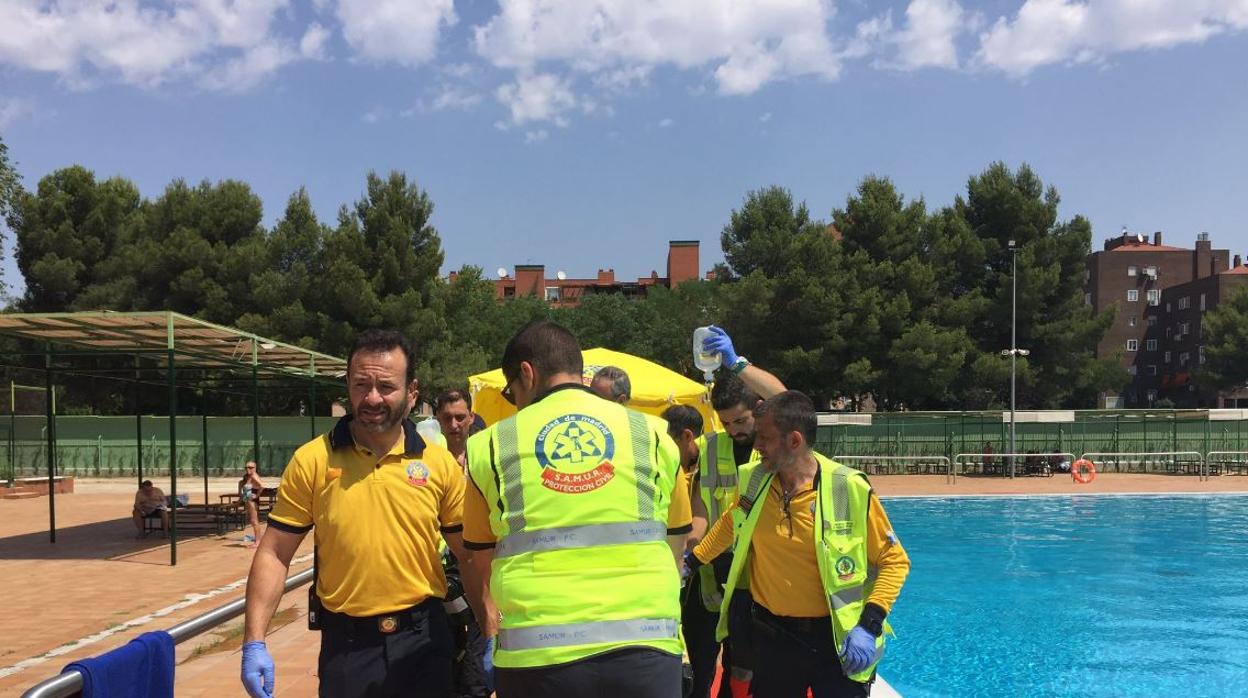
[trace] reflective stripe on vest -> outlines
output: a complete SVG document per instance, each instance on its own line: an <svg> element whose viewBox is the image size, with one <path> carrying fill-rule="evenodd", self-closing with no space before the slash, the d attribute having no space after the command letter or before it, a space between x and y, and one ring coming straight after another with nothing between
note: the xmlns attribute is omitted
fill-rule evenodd
<svg viewBox="0 0 1248 698"><path fill-rule="evenodd" d="M862 585L842 588L829 596L830 604L833 610L839 610L844 607L863 600L864 586Z"/></svg>
<svg viewBox="0 0 1248 698"><path fill-rule="evenodd" d="M526 523L519 451L518 444L517 419L506 419L499 423L497 430L501 471L498 475L502 478L503 489L502 496L506 509L502 513L502 519L511 534L517 533L525 528Z"/></svg>
<svg viewBox="0 0 1248 698"><path fill-rule="evenodd" d="M579 548L661 541L666 541L666 524L655 521L623 522L551 528L509 535L497 542L494 554L495 559L526 553Z"/></svg>
<svg viewBox="0 0 1248 698"><path fill-rule="evenodd" d="M636 478L638 502L638 518L642 520L652 519L655 515L656 492L654 478L654 465L651 459L649 431L645 417L642 413L628 410L628 419Z"/></svg>
<svg viewBox="0 0 1248 698"><path fill-rule="evenodd" d="M516 651L611 642L629 642L670 639L677 636L678 623L673 619L628 619L624 620L603 621L547 626L533 626L518 628L500 629L498 633L499 650Z"/></svg>
<svg viewBox="0 0 1248 698"><path fill-rule="evenodd" d="M767 477L770 473L764 469L760 463L753 471L748 482L745 490L740 497L739 507L744 513L748 515L759 495L763 484Z"/></svg>

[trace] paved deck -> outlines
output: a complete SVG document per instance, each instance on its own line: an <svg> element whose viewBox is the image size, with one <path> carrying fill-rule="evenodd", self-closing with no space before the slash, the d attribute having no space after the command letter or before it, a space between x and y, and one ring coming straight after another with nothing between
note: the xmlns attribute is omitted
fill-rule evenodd
<svg viewBox="0 0 1248 698"><path fill-rule="evenodd" d="M135 487L133 482L81 480L76 493L57 497L58 544L50 545L47 534L48 499L0 501L0 585L10 602L0 619L0 696L16 695L34 683L58 672L68 661L104 652L147 630L162 629L241 596L251 553L241 541L242 531L179 542L179 565L170 568L167 542L157 538L135 540L129 513ZM1037 494L1186 493L1248 492L1248 476L1223 476L1202 482L1192 475L1102 474L1090 485L1076 485L1068 476L1004 478L994 477L959 477L957 484L947 484L943 475L872 476L872 484L883 496L1033 495ZM277 696L315 696L318 636L305 630L306 596L303 590L287 595L282 607L292 609L290 623L272 632L268 641L278 667ZM238 695L239 654L235 647L190 658L196 647L221 641L220 635L204 636L178 647L178 696ZM210 480L209 499L234 490L234 480ZM193 502L203 500L202 481L182 481ZM310 554L310 537L298 555ZM238 620L217 631L226 635ZM295 571L307 567L306 561L291 568ZM167 491L167 483L155 483Z"/></svg>

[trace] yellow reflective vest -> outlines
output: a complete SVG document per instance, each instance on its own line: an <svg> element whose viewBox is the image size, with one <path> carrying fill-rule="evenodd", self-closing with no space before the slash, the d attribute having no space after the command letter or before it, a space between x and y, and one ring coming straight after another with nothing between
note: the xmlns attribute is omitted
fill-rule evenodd
<svg viewBox="0 0 1248 698"><path fill-rule="evenodd" d="M719 431L701 436L697 439L699 450L699 494L708 514L708 527L713 525L738 497L738 484L740 479L733 449L734 441L726 431ZM708 565L699 569L699 592L705 608L709 611L718 612L723 599L721 588L715 578L713 568ZM752 450L749 461L756 461L760 456Z"/></svg>
<svg viewBox="0 0 1248 698"><path fill-rule="evenodd" d="M535 667L561 664L623 647L644 646L679 655L684 651L678 634L680 578L666 539L669 502L680 462L663 420L608 402L577 386L560 389L468 440L469 475L489 504L490 526L497 538L492 565L491 590L502 617L494 663L500 667Z"/></svg>
<svg viewBox="0 0 1248 698"><path fill-rule="evenodd" d="M863 473L835 462L817 453L812 453L819 464L814 530L814 552L831 619L834 641L839 652L849 631L857 624L874 582L875 575L868 568L866 540L870 487ZM741 476L747 483L738 500L738 508L733 515L734 531L733 558L717 630L717 640L727 636L728 609L734 589L744 586L743 574L749 561L751 541L773 474L755 463L743 467ZM876 640L876 659L866 670L849 676L852 681L863 682L869 680L884 650L884 632Z"/></svg>

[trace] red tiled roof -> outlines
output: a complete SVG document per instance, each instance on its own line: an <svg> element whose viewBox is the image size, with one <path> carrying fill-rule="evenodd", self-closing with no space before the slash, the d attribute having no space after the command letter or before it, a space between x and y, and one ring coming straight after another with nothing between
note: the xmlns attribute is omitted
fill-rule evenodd
<svg viewBox="0 0 1248 698"><path fill-rule="evenodd" d="M1228 270L1220 273L1227 274L1248 274L1248 263Z"/></svg>
<svg viewBox="0 0 1248 698"><path fill-rule="evenodd" d="M1192 252L1192 249L1166 245L1157 245L1147 242L1126 242L1107 251L1112 252L1128 252L1137 251L1141 252L1156 251L1163 251Z"/></svg>

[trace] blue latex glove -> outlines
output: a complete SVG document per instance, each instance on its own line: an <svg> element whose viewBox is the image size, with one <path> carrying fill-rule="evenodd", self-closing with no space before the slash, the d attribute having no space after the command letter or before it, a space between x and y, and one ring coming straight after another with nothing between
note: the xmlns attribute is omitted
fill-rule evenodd
<svg viewBox="0 0 1248 698"><path fill-rule="evenodd" d="M710 326L711 336L706 338L703 343L703 350L709 353L718 352L721 356L721 365L725 368L730 368L737 363L739 357L735 351L731 338L723 329L716 326Z"/></svg>
<svg viewBox="0 0 1248 698"><path fill-rule="evenodd" d="M841 655L841 662L847 676L866 670L875 661L876 649L876 638L869 632L860 626L856 626L848 633Z"/></svg>
<svg viewBox="0 0 1248 698"><path fill-rule="evenodd" d="M251 698L268 698L273 695L275 676L275 666L264 641L249 641L242 646L242 656L241 679L243 686Z"/></svg>
<svg viewBox="0 0 1248 698"><path fill-rule="evenodd" d="M495 647L495 637L488 638L483 657L483 666L485 677L487 692L494 693L494 672L493 655Z"/></svg>

